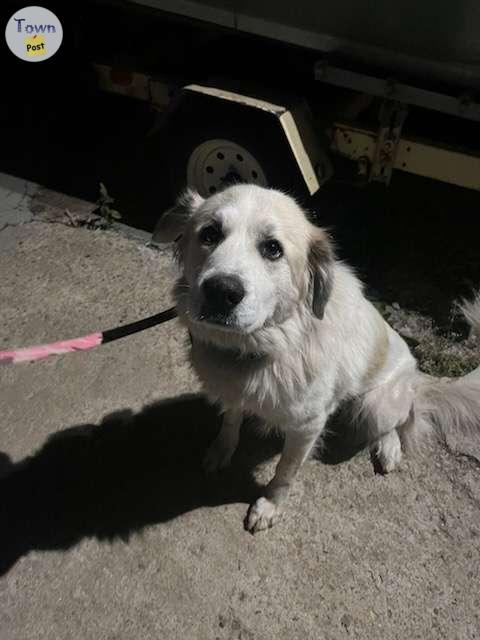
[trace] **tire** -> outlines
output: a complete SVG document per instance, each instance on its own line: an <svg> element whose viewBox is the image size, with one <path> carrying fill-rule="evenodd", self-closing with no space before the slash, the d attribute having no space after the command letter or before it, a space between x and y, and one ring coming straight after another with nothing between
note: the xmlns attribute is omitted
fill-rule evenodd
<svg viewBox="0 0 480 640"><path fill-rule="evenodd" d="M168 132L170 191L173 199L187 186L196 189L202 196L207 197L234 183L247 182L280 189L302 201L306 200L308 193L292 152L288 144L279 122L274 116L236 105L226 104L219 108L203 109L175 118Z"/></svg>

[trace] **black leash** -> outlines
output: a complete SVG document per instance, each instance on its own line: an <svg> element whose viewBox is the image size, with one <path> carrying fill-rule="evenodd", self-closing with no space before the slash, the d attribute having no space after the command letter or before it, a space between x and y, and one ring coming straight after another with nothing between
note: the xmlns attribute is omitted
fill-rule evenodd
<svg viewBox="0 0 480 640"><path fill-rule="evenodd" d="M123 338L132 334L139 332L168 321L177 317L175 306L159 313L143 319L105 331L101 334L103 335L102 344Z"/></svg>

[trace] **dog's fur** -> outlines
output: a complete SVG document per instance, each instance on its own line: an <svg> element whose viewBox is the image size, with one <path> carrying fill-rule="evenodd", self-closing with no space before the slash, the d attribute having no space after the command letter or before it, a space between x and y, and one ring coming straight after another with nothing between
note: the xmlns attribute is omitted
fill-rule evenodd
<svg viewBox="0 0 480 640"><path fill-rule="evenodd" d="M340 406L348 408L353 421L366 425L371 446L385 472L391 471L401 461L402 444L413 444L423 432L443 432L452 429L480 430L480 368L459 379L435 379L419 372L415 360L402 338L388 325L364 295L361 284L350 268L335 258L331 240L325 231L313 225L292 198L279 192L250 185L236 185L205 200L189 191L162 217L154 233L154 240L165 242L176 240L182 274L175 287L176 310L192 336L191 360L211 401L220 404L225 414L222 429L206 455L204 465L209 472L227 465L235 449L243 416L254 415L285 433L284 449L275 474L264 494L249 510L245 526L253 532L272 526L279 514L279 508L294 477L324 429L327 420ZM233 276L242 282L246 295L227 318L210 321L203 312L205 301L202 285L208 277L219 274ZM463 307L473 333L480 334L480 295ZM280 241L284 254L277 259L266 259L258 248L268 239ZM198 233L213 222L222 235L213 245L203 245Z"/></svg>

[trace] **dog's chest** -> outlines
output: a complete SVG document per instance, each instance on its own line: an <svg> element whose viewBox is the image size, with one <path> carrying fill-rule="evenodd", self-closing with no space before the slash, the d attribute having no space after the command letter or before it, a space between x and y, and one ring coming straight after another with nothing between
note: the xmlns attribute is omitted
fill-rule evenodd
<svg viewBox="0 0 480 640"><path fill-rule="evenodd" d="M304 412L307 405L306 398L311 394L312 380L307 380L301 365L287 367L265 357L241 358L230 353L208 348L202 345L192 344L191 361L203 384L205 391L212 402L218 402L225 408L234 408L260 417L269 422L279 423L301 419L297 414Z"/></svg>

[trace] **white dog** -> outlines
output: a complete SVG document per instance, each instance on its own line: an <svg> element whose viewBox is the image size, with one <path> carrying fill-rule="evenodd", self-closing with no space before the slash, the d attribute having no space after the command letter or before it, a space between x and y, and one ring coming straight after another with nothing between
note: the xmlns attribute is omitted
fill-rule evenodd
<svg viewBox="0 0 480 640"><path fill-rule="evenodd" d="M161 218L153 237L159 242L177 241L178 257L183 272L175 287L176 308L192 339L191 360L211 401L220 404L224 411L223 426L204 459L205 470L213 471L228 464L238 442L243 416L254 415L285 433L284 449L274 476L261 497L249 508L245 527L253 533L269 527L276 521L292 480L314 446L328 419L341 406L350 408L352 419L366 425L372 448L385 472L393 470L402 458L401 440L406 445L424 431L443 431L450 428L477 429L480 425L480 368L458 380L435 379L418 371L416 362L402 338L384 320L363 294L361 284L349 267L335 259L331 242L325 231L313 225L293 199L277 191L250 185L236 185L207 199L189 191ZM463 309L475 332L480 331L480 295Z"/></svg>

